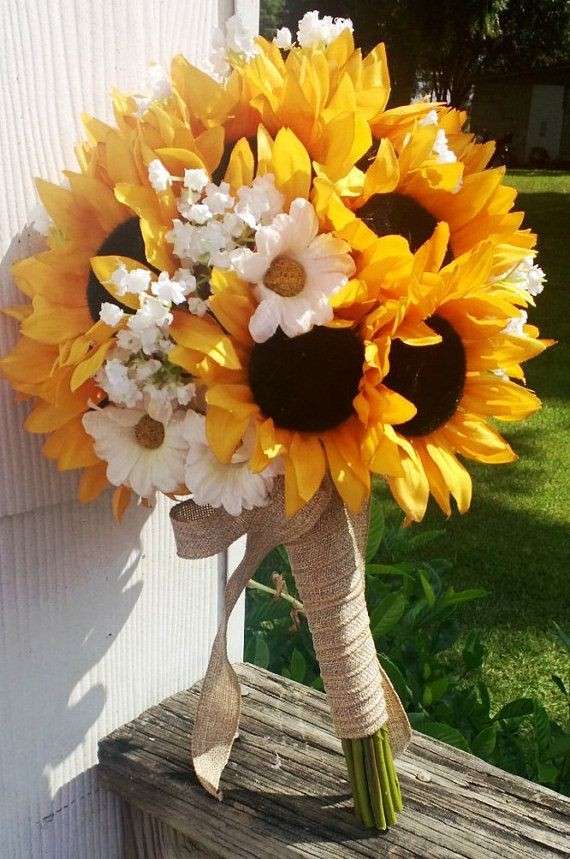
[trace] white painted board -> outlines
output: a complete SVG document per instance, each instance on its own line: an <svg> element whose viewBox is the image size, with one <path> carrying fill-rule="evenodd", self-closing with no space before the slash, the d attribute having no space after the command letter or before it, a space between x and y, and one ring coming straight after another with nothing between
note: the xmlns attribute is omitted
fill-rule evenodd
<svg viewBox="0 0 570 859"><path fill-rule="evenodd" d="M17 403L7 384L1 381L0 396L0 859L114 859L122 854L117 801L98 787L94 774L97 739L162 698L192 683L204 670L218 620L228 556L193 563L177 559L168 519L169 502L161 499L155 511L130 510L121 526L113 521L108 496L85 508L73 502L77 476L59 473L39 455L41 441L21 429L27 406ZM35 204L34 175L57 181L62 168L74 166L73 145L80 132L79 117L82 110L110 120L109 89L140 90L149 61L167 62L176 52L184 52L196 62L205 61L211 29L234 11L234 0L1 0L0 11L0 255L5 258L0 270L0 305L10 305L20 300L9 278L9 259L31 252L26 234L20 235ZM241 657L243 628L242 611L231 620L230 648L233 659ZM0 316L0 352L5 352L15 340L15 324ZM237 1L251 21L257 21L258 0Z"/></svg>

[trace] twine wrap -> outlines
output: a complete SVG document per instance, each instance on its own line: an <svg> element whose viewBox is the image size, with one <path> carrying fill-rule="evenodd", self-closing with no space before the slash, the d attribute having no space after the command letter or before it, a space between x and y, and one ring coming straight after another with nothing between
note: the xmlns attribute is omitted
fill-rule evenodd
<svg viewBox="0 0 570 859"><path fill-rule="evenodd" d="M200 697L192 739L192 759L198 779L208 792L221 799L219 781L230 754L239 723L241 692L238 679L227 657L226 637L228 620L239 597L261 562L270 550L281 544L286 547L310 628L337 735L341 738L362 738L370 735L387 723L393 754L397 755L407 746L411 735L410 725L401 703L377 659L364 596L364 554L367 536L368 508L355 515L348 512L330 481L326 480L317 494L294 517L285 517L283 481L279 479L270 505L233 517L221 510L198 506L191 501L179 503L170 511L179 557L197 559L223 551L243 534L247 534L245 556L226 584L224 613L213 646Z"/></svg>

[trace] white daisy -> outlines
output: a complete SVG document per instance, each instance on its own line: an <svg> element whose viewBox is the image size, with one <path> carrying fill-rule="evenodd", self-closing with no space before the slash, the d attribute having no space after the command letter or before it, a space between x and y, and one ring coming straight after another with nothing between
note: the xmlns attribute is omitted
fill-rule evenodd
<svg viewBox="0 0 570 859"><path fill-rule="evenodd" d="M328 299L347 282L355 268L347 243L329 234L318 235L318 220L313 207L306 199L298 198L292 202L289 214L278 214L269 226L261 227L256 234L256 252L243 248L231 253L232 266L243 279L255 285L255 293L259 303L250 321L250 332L255 342L264 342L274 334L279 326L290 338L307 332L317 325L327 324L334 315Z"/></svg>
<svg viewBox="0 0 570 859"><path fill-rule="evenodd" d="M83 418L83 424L87 432L93 437L96 455L107 462L107 478L114 486L127 485L141 497L148 497L155 491L172 492L184 483L184 460L188 446L183 431L184 414L180 411L166 424L157 421L141 410L108 406L88 411Z"/></svg>
<svg viewBox="0 0 570 859"><path fill-rule="evenodd" d="M252 452L253 440L250 433L242 445L237 451L229 464L220 463L208 444L206 433L206 420L204 416L195 412L187 412L184 423L184 431L188 446L185 468L185 483L197 504L224 508L230 515L239 515L243 509L265 506L269 501L275 470L270 467L259 474L253 473L247 464Z"/></svg>

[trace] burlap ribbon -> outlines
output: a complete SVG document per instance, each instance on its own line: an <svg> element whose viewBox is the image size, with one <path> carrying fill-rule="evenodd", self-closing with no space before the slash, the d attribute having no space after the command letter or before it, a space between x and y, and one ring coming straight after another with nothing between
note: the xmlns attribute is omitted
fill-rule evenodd
<svg viewBox="0 0 570 859"><path fill-rule="evenodd" d="M286 547L310 628L337 735L341 738L361 738L370 735L387 723L392 750L396 756L407 746L411 735L409 722L399 699L378 661L370 629L364 594L364 560L368 523L368 507L355 515L349 513L328 479L309 503L293 517L285 517L283 481L279 478L270 505L234 517L221 510L196 505L192 500L179 503L170 511L179 557L197 559L221 552L242 535L247 534L245 556L226 584L224 613L213 646L201 693L192 740L192 757L197 777L208 792L220 799L219 781L230 754L239 723L241 692L238 679L227 657L226 637L228 620L239 597L261 562L270 550L281 544Z"/></svg>

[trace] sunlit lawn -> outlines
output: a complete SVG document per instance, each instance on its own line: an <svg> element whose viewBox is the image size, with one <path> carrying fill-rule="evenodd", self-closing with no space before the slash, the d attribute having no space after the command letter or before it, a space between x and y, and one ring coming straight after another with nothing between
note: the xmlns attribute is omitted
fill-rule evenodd
<svg viewBox="0 0 570 859"><path fill-rule="evenodd" d="M472 606L464 616L465 631L477 625L483 632L489 652L486 677L497 704L520 694L538 695L559 718L565 713L561 696L549 679L552 673L569 676L568 655L549 637L549 624L554 620L570 629L570 345L570 174L541 171L513 171L508 180L519 189L519 207L527 212L527 222L539 235L539 260L549 280L530 319L540 326L542 335L560 340L559 344L528 365L527 381L544 400L544 409L524 423L503 425L504 433L521 458L510 466L469 466L474 478L475 493L471 512L464 517L454 516L447 524L433 508L421 528L445 527L446 534L438 545L442 553L456 560L456 587L485 586L491 596L475 610Z"/></svg>

